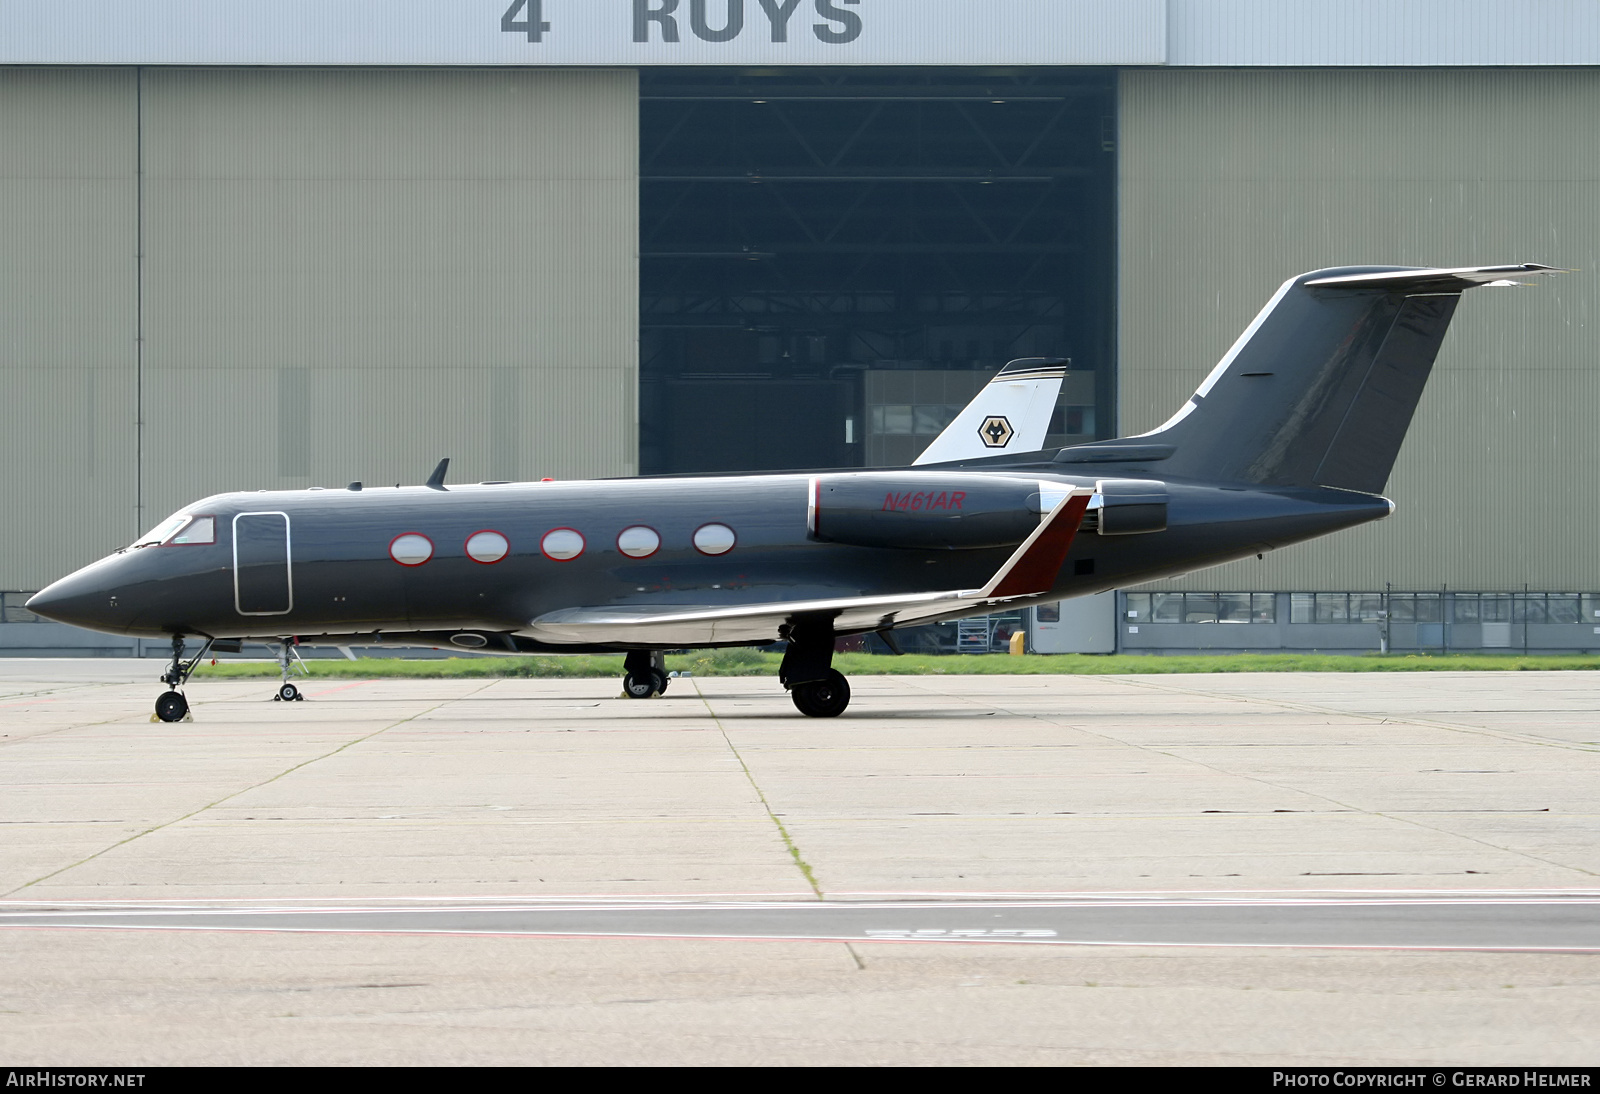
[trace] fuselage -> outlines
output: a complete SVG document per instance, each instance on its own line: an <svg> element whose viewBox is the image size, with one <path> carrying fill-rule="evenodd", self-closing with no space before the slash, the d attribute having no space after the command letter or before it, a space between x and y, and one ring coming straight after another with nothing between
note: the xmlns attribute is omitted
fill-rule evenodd
<svg viewBox="0 0 1600 1094"><path fill-rule="evenodd" d="M1012 544L960 549L898 548L831 542L814 534L812 474L772 474L423 487L267 491L216 495L185 507L177 517L211 518L210 528L176 541L125 548L53 584L31 603L48 617L126 635L252 638L458 634L469 648L477 635L538 635L532 625L542 614L576 607L715 607L981 587L1011 554ZM1052 589L1027 601L1045 601L1096 592L1240 558L1385 516L1393 506L1380 496L1326 488L1265 489L1169 481L1166 529L1134 535L1099 535L1090 524L1078 535ZM1032 464L983 473L1034 481L1041 489L1095 485L1097 477L1066 475ZM541 647L536 637L517 648Z"/></svg>

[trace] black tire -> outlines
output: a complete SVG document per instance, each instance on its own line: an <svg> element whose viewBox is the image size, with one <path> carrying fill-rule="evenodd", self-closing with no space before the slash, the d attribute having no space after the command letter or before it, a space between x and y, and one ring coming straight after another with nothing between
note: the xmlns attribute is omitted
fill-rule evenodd
<svg viewBox="0 0 1600 1094"><path fill-rule="evenodd" d="M623 681L623 689L626 696L633 699L647 699L653 696L658 690L656 679L657 673L653 672L643 675L627 674Z"/></svg>
<svg viewBox="0 0 1600 1094"><path fill-rule="evenodd" d="M295 684L286 682L278 689L277 696L279 700L287 702L298 701L301 697L299 690Z"/></svg>
<svg viewBox="0 0 1600 1094"><path fill-rule="evenodd" d="M822 680L795 685L791 690L791 697L798 711L810 717L835 717L844 712L850 702L850 689L847 679L838 671L830 669Z"/></svg>
<svg viewBox="0 0 1600 1094"><path fill-rule="evenodd" d="M158 718L163 722L173 723L181 721L188 712L188 705L186 699L182 694L175 691L169 690L158 697L155 704L155 711Z"/></svg>
<svg viewBox="0 0 1600 1094"><path fill-rule="evenodd" d="M655 685L656 693L665 695L664 694L668 687L669 679L665 673L660 670L652 670L651 676Z"/></svg>

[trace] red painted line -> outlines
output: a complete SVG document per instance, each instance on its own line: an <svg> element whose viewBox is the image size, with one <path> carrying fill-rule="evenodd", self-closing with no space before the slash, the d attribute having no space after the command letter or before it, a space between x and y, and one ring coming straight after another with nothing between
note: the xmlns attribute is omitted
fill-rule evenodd
<svg viewBox="0 0 1600 1094"><path fill-rule="evenodd" d="M39 704L57 702L61 700L53 698L41 698L39 699L26 700L17 702L0 704L0 708L20 706L30 706Z"/></svg>

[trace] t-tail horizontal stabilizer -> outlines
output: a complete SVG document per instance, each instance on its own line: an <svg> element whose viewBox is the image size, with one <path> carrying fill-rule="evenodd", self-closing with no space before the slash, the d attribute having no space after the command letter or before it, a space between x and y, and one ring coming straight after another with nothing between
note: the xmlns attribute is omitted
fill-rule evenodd
<svg viewBox="0 0 1600 1094"><path fill-rule="evenodd" d="M970 460L1014 452L1036 451L1043 448L1069 361L1057 358L1027 358L1012 361L997 373L915 461L914 465Z"/></svg>
<svg viewBox="0 0 1600 1094"><path fill-rule="evenodd" d="M538 617L519 634L553 644L636 644L642 646L692 646L704 644L776 641L781 627L803 616L831 618L834 633L861 633L967 614L1012 598L1050 593L1093 495L1091 488L1075 487L1067 493L981 589L834 598L724 606L603 607L564 609Z"/></svg>

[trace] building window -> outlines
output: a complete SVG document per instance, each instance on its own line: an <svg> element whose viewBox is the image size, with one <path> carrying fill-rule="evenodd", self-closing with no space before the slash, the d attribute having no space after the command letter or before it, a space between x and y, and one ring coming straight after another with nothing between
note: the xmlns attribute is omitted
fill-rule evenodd
<svg viewBox="0 0 1600 1094"><path fill-rule="evenodd" d="M1439 623L1443 620L1442 593L1405 593L1389 595L1390 622L1407 624L1416 623Z"/></svg>
<svg viewBox="0 0 1600 1094"><path fill-rule="evenodd" d="M1155 623L1276 623L1276 599L1273 593L1130 593L1125 596L1124 616L1130 621Z"/></svg>

